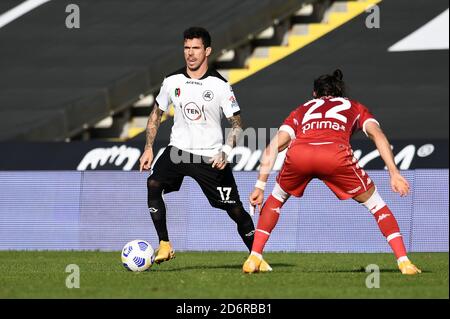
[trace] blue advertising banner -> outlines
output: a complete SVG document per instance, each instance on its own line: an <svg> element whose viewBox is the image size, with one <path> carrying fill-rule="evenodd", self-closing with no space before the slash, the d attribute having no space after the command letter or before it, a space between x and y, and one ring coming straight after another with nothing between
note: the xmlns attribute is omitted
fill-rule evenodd
<svg viewBox="0 0 450 319"><path fill-rule="evenodd" d="M135 239L145 239L157 247L158 241L147 207L146 173L113 171L58 171L32 171L24 172L0 172L0 250L100 250L107 251L120 250L126 242ZM280 219L266 247L266 251L319 252L389 252L390 248L378 228L375 219L364 207L351 200L340 202L322 182L313 180L302 198L291 198L282 209ZM388 172L381 170L369 170L368 173L377 186L380 193L395 215L409 251L420 252L447 252L449 245L449 214L448 169L412 170L402 172L411 184L412 194L402 198L390 190ZM181 251L246 251L233 222L224 211L212 208L196 183L191 178L186 178L180 191L165 195L169 234L175 249ZM247 199L256 180L256 172L234 172L243 203L247 206ZM274 174L268 181L266 197L274 184ZM256 224L258 217L257 213L253 218Z"/></svg>

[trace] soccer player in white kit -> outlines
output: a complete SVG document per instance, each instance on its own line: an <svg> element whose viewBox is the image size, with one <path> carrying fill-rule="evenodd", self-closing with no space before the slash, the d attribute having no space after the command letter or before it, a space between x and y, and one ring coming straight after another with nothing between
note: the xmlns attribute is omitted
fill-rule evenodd
<svg viewBox="0 0 450 319"><path fill-rule="evenodd" d="M149 117L146 134L146 143L144 152L140 159L140 170L150 170L153 159L153 145L163 112L168 111L169 105L173 103L175 111L169 145L155 163L147 182L148 194L148 206L160 243L155 259L156 264L174 258L174 251L169 239L166 221L166 207L162 195L180 189L184 176L190 176L198 183L212 206L226 211L237 225L238 232L248 249L251 250L254 236L254 225L250 216L243 207L230 165L227 165L227 157L236 144L242 130L240 109L230 85L218 72L208 67L208 58L211 53L211 38L207 30L197 27L192 27L184 31L184 55L186 66L165 77L154 107ZM222 113L227 118L232 127L224 146L221 124ZM260 271L271 271L270 266L264 261L260 267Z"/></svg>

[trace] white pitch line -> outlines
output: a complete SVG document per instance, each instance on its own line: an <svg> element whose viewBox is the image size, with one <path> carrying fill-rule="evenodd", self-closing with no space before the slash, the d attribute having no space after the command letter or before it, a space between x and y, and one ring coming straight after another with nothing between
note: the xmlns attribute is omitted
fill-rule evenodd
<svg viewBox="0 0 450 319"><path fill-rule="evenodd" d="M0 28L4 27L6 25L22 16L45 3L50 1L52 0L28 0L0 15Z"/></svg>

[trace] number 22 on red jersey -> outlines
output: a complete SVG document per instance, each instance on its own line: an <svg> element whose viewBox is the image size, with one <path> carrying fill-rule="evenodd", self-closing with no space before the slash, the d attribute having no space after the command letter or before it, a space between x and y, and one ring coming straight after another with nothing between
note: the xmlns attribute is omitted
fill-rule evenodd
<svg viewBox="0 0 450 319"><path fill-rule="evenodd" d="M310 100L299 107L290 114L283 123L280 129L288 132L292 138L301 139L307 142L323 142L340 140L338 141L349 142L350 136L356 131L361 129L367 134L365 130L365 125L369 120L378 123L373 116L365 106L356 101L341 97L324 97L322 98Z"/></svg>

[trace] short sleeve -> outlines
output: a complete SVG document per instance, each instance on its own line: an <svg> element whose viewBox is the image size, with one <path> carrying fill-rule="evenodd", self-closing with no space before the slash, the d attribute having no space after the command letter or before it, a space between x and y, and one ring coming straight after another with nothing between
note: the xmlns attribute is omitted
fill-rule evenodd
<svg viewBox="0 0 450 319"><path fill-rule="evenodd" d="M374 122L378 125L380 125L379 123L374 117L367 107L359 103L357 105L359 113L358 122L358 128L362 129L362 130L366 135L367 136L368 135L366 129L366 124L370 122Z"/></svg>
<svg viewBox="0 0 450 319"><path fill-rule="evenodd" d="M290 114L284 121L278 130L287 132L290 135L291 139L295 139L298 126L298 120L296 119L297 111L298 110L293 110Z"/></svg>
<svg viewBox="0 0 450 319"><path fill-rule="evenodd" d="M240 108L237 101L233 91L232 88L228 82L224 83L224 88L222 93L222 97L220 103L220 105L226 118L229 118L236 115L240 114Z"/></svg>
<svg viewBox="0 0 450 319"><path fill-rule="evenodd" d="M168 110L168 106L169 106L171 102L170 99L168 84L168 81L166 77L163 82L161 86L161 88L157 97L156 98L156 102L158 106L161 110L165 112Z"/></svg>

